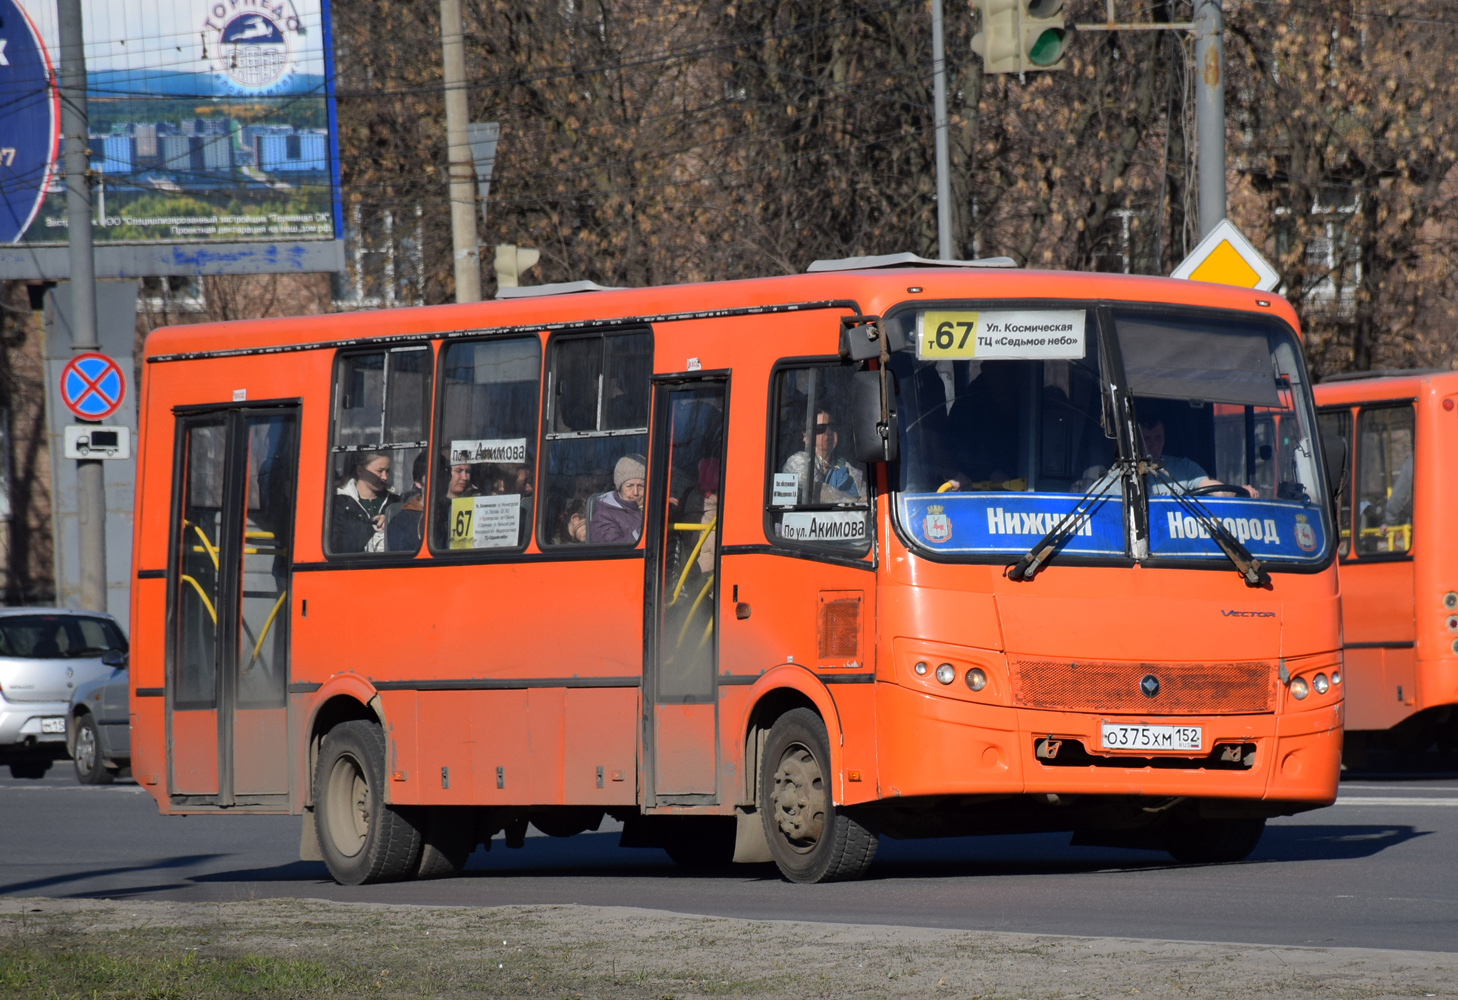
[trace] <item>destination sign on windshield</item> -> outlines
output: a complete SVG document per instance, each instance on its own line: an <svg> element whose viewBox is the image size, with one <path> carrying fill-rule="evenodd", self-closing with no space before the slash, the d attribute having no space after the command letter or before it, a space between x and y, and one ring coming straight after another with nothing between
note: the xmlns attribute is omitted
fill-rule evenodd
<svg viewBox="0 0 1458 1000"><path fill-rule="evenodd" d="M1085 310L1047 310L1025 311L999 310L926 310L917 315L917 356L921 359L1035 360L1080 359L1085 356Z"/></svg>

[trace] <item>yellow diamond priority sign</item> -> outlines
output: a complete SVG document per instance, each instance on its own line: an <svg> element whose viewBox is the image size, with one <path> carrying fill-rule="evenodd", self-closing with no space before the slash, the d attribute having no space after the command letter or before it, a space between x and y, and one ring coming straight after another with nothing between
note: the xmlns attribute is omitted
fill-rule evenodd
<svg viewBox="0 0 1458 1000"><path fill-rule="evenodd" d="M1269 292L1280 283L1280 277L1270 263L1266 260L1228 219L1221 221L1173 271L1171 277L1224 284Z"/></svg>

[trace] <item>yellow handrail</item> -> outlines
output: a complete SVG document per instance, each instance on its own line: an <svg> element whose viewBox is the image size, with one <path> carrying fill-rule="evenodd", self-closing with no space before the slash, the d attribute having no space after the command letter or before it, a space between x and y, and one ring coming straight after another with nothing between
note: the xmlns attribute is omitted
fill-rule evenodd
<svg viewBox="0 0 1458 1000"><path fill-rule="evenodd" d="M210 557L216 572L219 568L218 548L212 544L199 525L193 525L195 531L204 544L202 549L194 547L193 552L206 551Z"/></svg>
<svg viewBox="0 0 1458 1000"><path fill-rule="evenodd" d="M258 638L246 669L251 669L258 657L263 642L281 607L284 603L288 595L287 589L279 595L279 596L266 620L264 627Z"/></svg>
<svg viewBox="0 0 1458 1000"><path fill-rule="evenodd" d="M714 574L709 574L701 591L685 615L675 644L675 648L681 645L692 618L703 602L714 582Z"/></svg>
<svg viewBox="0 0 1458 1000"><path fill-rule="evenodd" d="M213 604L206 593L195 578L186 574L181 574L181 580L190 584L197 592L203 601L205 606L209 613L215 628L217 625L217 614Z"/></svg>
<svg viewBox="0 0 1458 1000"><path fill-rule="evenodd" d="M671 599L669 605L675 604L680 595L690 569L695 563L705 543L717 524L717 515L709 523L671 523L671 530L684 531L700 531L700 537L685 562Z"/></svg>

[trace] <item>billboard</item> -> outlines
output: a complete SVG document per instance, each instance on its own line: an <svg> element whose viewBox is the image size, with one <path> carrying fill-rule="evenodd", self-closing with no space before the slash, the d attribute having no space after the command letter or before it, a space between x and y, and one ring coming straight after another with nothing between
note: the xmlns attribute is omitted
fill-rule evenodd
<svg viewBox="0 0 1458 1000"><path fill-rule="evenodd" d="M328 0L82 0L87 69L90 163L93 174L94 236L99 250L106 244L193 244L192 253L178 258L204 263L209 245L268 243L272 257L306 244L340 238L340 220ZM43 83L48 67L58 69L58 20L55 0L0 0L0 62L14 51L24 56L24 66L0 68L0 103L6 124L0 154L0 172L11 155L16 169L0 175L0 243L36 248L65 244L67 231L62 141L55 142L55 89ZM25 110L23 130L11 128L12 110ZM30 45L16 43L27 26Z"/></svg>

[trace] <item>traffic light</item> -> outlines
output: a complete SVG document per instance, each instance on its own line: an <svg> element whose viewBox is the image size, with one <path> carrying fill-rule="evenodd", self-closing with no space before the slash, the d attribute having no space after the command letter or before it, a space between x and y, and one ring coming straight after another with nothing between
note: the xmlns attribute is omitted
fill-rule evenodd
<svg viewBox="0 0 1458 1000"><path fill-rule="evenodd" d="M983 58L985 73L1013 73L1062 69L1067 33L1062 12L1063 0L970 0L981 13L981 29L972 38L972 51Z"/></svg>
<svg viewBox="0 0 1458 1000"><path fill-rule="evenodd" d="M521 274L536 264L541 256L539 250L511 245L497 245L495 255L495 266L498 288L519 287Z"/></svg>

